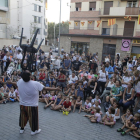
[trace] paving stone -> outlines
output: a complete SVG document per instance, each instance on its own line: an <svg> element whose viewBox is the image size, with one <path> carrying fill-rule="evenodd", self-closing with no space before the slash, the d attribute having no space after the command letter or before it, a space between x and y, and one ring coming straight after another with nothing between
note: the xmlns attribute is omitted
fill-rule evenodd
<svg viewBox="0 0 140 140"><path fill-rule="evenodd" d="M93 124L86 118L82 116L86 114L82 111L79 115L77 109L75 113L71 113L67 116L59 112L50 110L49 108L45 110L43 108L44 104L43 103L39 103L39 126L42 130L41 133L34 136L29 135L31 131L28 123L26 127L25 126L25 130L24 134L19 134L19 128L20 130L19 123L19 106L18 102L14 103L0 104L0 140L125 140L129 139L130 140L134 140L135 138L131 136L127 135L125 136L121 136L121 134L115 131L123 125L121 124L119 120L113 128L99 124Z"/></svg>

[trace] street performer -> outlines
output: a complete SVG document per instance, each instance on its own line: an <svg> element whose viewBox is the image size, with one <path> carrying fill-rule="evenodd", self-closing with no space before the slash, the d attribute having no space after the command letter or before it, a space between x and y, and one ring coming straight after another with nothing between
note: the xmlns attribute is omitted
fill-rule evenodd
<svg viewBox="0 0 140 140"><path fill-rule="evenodd" d="M30 80L31 78L31 74L30 72L26 70L27 71L23 72L21 78L17 83L11 82L10 83L18 87L20 102L20 116L19 120L20 132L21 134L24 133L24 128L26 125L29 120L29 122L31 130L31 135L34 135L40 133L41 129L39 129L38 111L38 105L39 95L39 91L46 90L52 91L50 90L59 91L61 90L59 88L55 88L45 87L40 83L39 82Z"/></svg>

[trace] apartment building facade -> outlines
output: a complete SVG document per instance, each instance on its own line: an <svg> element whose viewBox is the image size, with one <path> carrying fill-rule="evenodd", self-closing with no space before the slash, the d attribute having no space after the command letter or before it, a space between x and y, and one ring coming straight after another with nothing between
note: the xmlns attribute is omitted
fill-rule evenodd
<svg viewBox="0 0 140 140"><path fill-rule="evenodd" d="M8 3L9 5L8 0L0 0L0 38L6 38L7 34L6 35L6 31L7 23L8 25L10 21L9 16L9 7Z"/></svg>
<svg viewBox="0 0 140 140"><path fill-rule="evenodd" d="M114 0L71 0L70 22L69 23L69 34L61 35L61 47L64 47L67 52L71 50L81 53L84 51L86 53L93 53L91 54L98 52L100 61L104 60L105 56L110 54L113 60L118 52L122 58L123 57L127 55L130 55L139 57L140 55L140 26L138 23L138 17L140 14L140 1ZM129 40L130 46L129 51L122 51L122 40ZM115 22L113 25L108 25L108 20L109 20L114 18Z"/></svg>
<svg viewBox="0 0 140 140"><path fill-rule="evenodd" d="M37 28L39 28L39 30L35 43L37 46L43 38L44 40L43 45L45 44L45 40L47 37L47 28L48 30L47 23L46 15L47 9L47 0L28 0L30 1L23 0L19 0L13 1L11 0L9 4L9 8L10 8L9 12L10 18L10 23L8 26L9 30L13 30L12 38L13 37L20 37L22 27L23 29L24 27L24 32L23 37L26 39L32 40L32 38Z"/></svg>

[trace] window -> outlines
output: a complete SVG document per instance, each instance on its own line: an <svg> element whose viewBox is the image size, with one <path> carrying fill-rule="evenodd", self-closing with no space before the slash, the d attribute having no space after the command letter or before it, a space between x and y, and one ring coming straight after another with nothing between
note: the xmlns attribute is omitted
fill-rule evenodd
<svg viewBox="0 0 140 140"><path fill-rule="evenodd" d="M80 29L80 21L75 21L74 24L74 29Z"/></svg>
<svg viewBox="0 0 140 140"><path fill-rule="evenodd" d="M39 6L39 12L41 12L41 6Z"/></svg>
<svg viewBox="0 0 140 140"><path fill-rule="evenodd" d="M127 7L139 7L137 5L137 1L128 1L127 3Z"/></svg>
<svg viewBox="0 0 140 140"><path fill-rule="evenodd" d="M38 17L38 23L41 23L41 17Z"/></svg>
<svg viewBox="0 0 140 140"><path fill-rule="evenodd" d="M76 11L81 11L81 3L76 3Z"/></svg>
<svg viewBox="0 0 140 140"><path fill-rule="evenodd" d="M96 10L96 2L90 2L89 6L89 10L92 11Z"/></svg>
<svg viewBox="0 0 140 140"><path fill-rule="evenodd" d="M37 16L34 16L34 22L37 23Z"/></svg>
<svg viewBox="0 0 140 140"><path fill-rule="evenodd" d="M38 5L34 4L34 11L37 11L37 6Z"/></svg>
<svg viewBox="0 0 140 140"><path fill-rule="evenodd" d="M107 21L103 21L102 24L102 35L110 35L110 29L108 25L108 22Z"/></svg>
<svg viewBox="0 0 140 140"><path fill-rule="evenodd" d="M8 0L0 0L0 6L3 7L8 7Z"/></svg>
<svg viewBox="0 0 140 140"><path fill-rule="evenodd" d="M94 21L88 21L88 29L94 29Z"/></svg>
<svg viewBox="0 0 140 140"><path fill-rule="evenodd" d="M34 27L34 29L33 33L35 33L37 29L37 27Z"/></svg>

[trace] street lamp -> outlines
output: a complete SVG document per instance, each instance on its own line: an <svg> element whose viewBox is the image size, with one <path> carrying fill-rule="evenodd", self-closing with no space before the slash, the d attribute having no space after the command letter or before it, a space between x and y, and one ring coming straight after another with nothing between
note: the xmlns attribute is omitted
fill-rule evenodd
<svg viewBox="0 0 140 140"><path fill-rule="evenodd" d="M60 10L59 23L59 37L58 50L58 56L60 56L60 37L61 25L61 0L60 1Z"/></svg>

